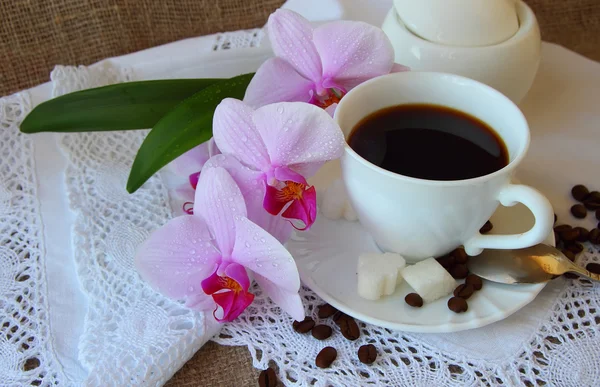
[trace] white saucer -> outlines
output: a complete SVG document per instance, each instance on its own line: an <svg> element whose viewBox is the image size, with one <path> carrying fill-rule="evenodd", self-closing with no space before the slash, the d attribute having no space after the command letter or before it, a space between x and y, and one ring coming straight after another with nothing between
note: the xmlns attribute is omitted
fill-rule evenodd
<svg viewBox="0 0 600 387"><path fill-rule="evenodd" d="M447 307L448 296L419 308L414 308L407 305L404 300L405 295L413 291L405 282L390 296L377 301L368 301L358 296L357 289L357 276L356 271L358 256L361 252L380 251L367 231L357 222L348 222L344 220L332 221L319 214L316 222L309 231L298 233L288 242L287 247L296 260L302 282L324 300L343 312L364 322L394 330L429 333L453 332L481 327L504 319L530 303L547 284L523 285L505 285L485 281L482 290L475 293L468 301L468 312L458 314L450 311ZM524 206L518 205L511 208L500 207L491 220L494 226L492 233L514 233L526 231L533 223L533 217ZM332 162L322 168L319 173L311 182L321 191L339 176L339 163ZM548 237L547 243L554 243L553 234Z"/></svg>

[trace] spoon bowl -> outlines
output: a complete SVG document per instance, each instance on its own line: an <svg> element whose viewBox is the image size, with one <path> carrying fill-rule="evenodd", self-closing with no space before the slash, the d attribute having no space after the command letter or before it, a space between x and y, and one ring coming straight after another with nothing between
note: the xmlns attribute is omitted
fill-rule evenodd
<svg viewBox="0 0 600 387"><path fill-rule="evenodd" d="M470 272L490 281L507 284L530 284L547 282L552 279L567 272L573 272L600 282L600 275L592 273L570 261L561 251L554 247L544 244L539 244L528 248L512 250L485 250L479 256L470 257L468 267Z"/></svg>

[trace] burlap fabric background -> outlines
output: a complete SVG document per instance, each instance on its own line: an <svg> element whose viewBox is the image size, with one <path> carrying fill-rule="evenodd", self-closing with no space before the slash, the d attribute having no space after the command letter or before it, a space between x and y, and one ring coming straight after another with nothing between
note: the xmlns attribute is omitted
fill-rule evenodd
<svg viewBox="0 0 600 387"><path fill-rule="evenodd" d="M121 55L189 37L262 26L270 13L283 4L284 0L64 0L0 0L0 96L39 84L47 81L51 69L57 64L82 64L87 65L108 57Z"/></svg>
<svg viewBox="0 0 600 387"><path fill-rule="evenodd" d="M48 81L48 74L55 64L89 64L104 58L123 54L193 36L262 26L271 12L282 4L282 0L64 0L0 0L0 96ZM539 20L544 40L558 43L593 59L600 60L600 0L528 0ZM166 386L225 386L237 387L257 385L258 370L253 369L246 347L223 347L208 342L174 377Z"/></svg>
<svg viewBox="0 0 600 387"><path fill-rule="evenodd" d="M214 33L262 26L268 14L281 5L285 0L0 0L0 96L8 94L47 81L49 73L55 64L90 64L107 57L125 54L184 38ZM595 59L600 59L597 49L600 44L600 0L528 0L538 15L545 40L556 42Z"/></svg>

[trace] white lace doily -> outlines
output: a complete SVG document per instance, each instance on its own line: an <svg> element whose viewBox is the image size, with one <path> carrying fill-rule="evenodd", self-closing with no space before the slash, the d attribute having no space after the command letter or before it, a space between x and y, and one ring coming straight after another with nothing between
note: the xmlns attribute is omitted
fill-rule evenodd
<svg viewBox="0 0 600 387"><path fill-rule="evenodd" d="M475 350L476 343L471 342L472 356L455 350L461 338L469 340L469 332L441 335L422 335L401 333L361 323L361 336L355 343L345 339L331 319L318 320L317 307L324 302L306 287L302 292L307 312L316 322L330 325L334 330L332 337L324 341L315 340L309 335L300 335L292 329L292 321L255 286L252 290L256 295L255 301L234 323L225 325L214 341L224 345L243 345L249 348L255 368L264 369L273 363L279 368L279 378L294 386L442 386L518 386L594 386L600 380L598 324L600 324L600 285L584 280L569 280L557 298L552 297L547 315L543 310L538 327L527 333L523 342L511 343L512 355L499 358L492 358ZM332 346L338 350L337 360L330 369L321 369L315 366L315 356L324 346ZM362 344L374 344L378 350L378 358L373 365L364 365L358 360L357 351ZM579 262L600 261L600 251L588 250ZM500 341L517 339L508 326L505 331L499 330L506 337L496 337ZM440 350L440 342L445 340L444 336L455 336L446 343L453 351ZM479 328L492 332L494 327Z"/></svg>
<svg viewBox="0 0 600 387"><path fill-rule="evenodd" d="M0 99L0 305L0 386L55 385L66 380L54 353L53 343L49 334L50 326L47 299L47 283L45 274L43 228L39 213L39 207L32 141L31 137L20 133L18 126L32 107L27 91Z"/></svg>

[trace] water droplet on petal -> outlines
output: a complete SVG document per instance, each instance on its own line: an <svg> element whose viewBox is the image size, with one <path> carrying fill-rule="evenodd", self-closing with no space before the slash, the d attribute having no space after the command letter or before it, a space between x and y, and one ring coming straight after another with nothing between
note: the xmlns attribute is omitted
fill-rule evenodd
<svg viewBox="0 0 600 387"><path fill-rule="evenodd" d="M266 243L266 239L264 238L262 238L260 239L261 243Z"/></svg>
<svg viewBox="0 0 600 387"><path fill-rule="evenodd" d="M249 242L246 242L245 245L247 248L250 248L251 246Z"/></svg>
<svg viewBox="0 0 600 387"><path fill-rule="evenodd" d="M277 111L279 114L283 114L284 110L283 106L279 106L277 109Z"/></svg>
<svg viewBox="0 0 600 387"><path fill-rule="evenodd" d="M191 285L188 289L189 292L193 292L194 291L194 287L192 286Z"/></svg>

